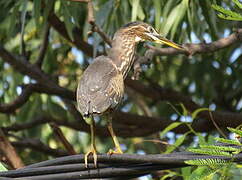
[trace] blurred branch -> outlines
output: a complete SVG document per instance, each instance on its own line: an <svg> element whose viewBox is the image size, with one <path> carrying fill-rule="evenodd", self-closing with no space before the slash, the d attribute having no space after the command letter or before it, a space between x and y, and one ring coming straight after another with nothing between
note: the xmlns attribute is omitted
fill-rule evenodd
<svg viewBox="0 0 242 180"><path fill-rule="evenodd" d="M53 28L64 38L73 44L79 49L85 53L87 55L91 57L93 57L93 46L92 46L86 42L81 39L80 36L82 31L78 28L73 29L73 32L74 40L72 41L68 34L64 23L53 13L51 13L48 18L48 21Z"/></svg>
<svg viewBox="0 0 242 180"><path fill-rule="evenodd" d="M37 66L30 63L25 59L16 56L7 51L0 43L0 57L2 57L3 61L7 62L8 63L19 72L23 74L23 75L27 75L32 78L41 83L35 86L33 83L32 88L35 88L38 92L38 89L40 89L44 92L46 88L51 93L57 92L61 93L60 92L64 93L63 91L67 92L65 93L69 98L73 98L73 93L62 87L61 87L53 81L51 80L51 76L46 74L41 70Z"/></svg>
<svg viewBox="0 0 242 180"><path fill-rule="evenodd" d="M13 66L16 70L25 75L27 75L39 82L36 84L31 84L33 92L46 93L50 95L57 95L63 98L70 100L75 100L75 93L65 88L61 87L53 81L51 80L50 76L46 74L42 71L36 66L31 64L27 61L10 53L6 50L0 45L0 57L6 62ZM200 108L200 106L193 102L190 97L184 95L171 89L166 89L156 85L146 86L141 83L137 81L126 80L126 84L135 90L143 95L152 99L155 101L161 101L165 100L173 102L179 102L183 103L188 110L192 112L193 111ZM122 129L123 130L119 129L121 133L119 135L124 137L137 136L144 136L158 131L162 129L174 121L163 118L158 119L155 122L155 118L151 118L149 122L154 122L149 124L146 129L140 127L144 127L144 124L140 124L141 120L137 121L136 119L147 119L147 117L141 117L130 114L126 116L128 121L122 116L115 117L114 125L122 125ZM235 127L242 124L242 118L240 114L236 113L224 112L220 111L216 111L211 113L212 114L216 123L222 127ZM210 119L209 112L200 112L197 117L204 118L193 122L193 128L200 132L207 131L214 129L214 126ZM87 126L82 119L82 128L77 128L77 126L72 124L67 123L66 126L69 126L74 129L81 130L87 132ZM106 129L104 130L100 127L97 133L102 136L107 134ZM184 126L182 130L179 126L179 128L173 131L180 132L186 132L188 127ZM123 126L124 123L129 124L133 122L135 126L127 128L127 126ZM78 114L80 118L82 116Z"/></svg>
<svg viewBox="0 0 242 180"><path fill-rule="evenodd" d="M174 122L167 118L159 118L143 116L128 113L120 112L114 112L113 122L114 128L118 136L123 137L138 137L147 136L156 132L161 131ZM59 126L64 126L78 131L89 132L89 127L81 117L81 116L75 108L76 114L80 116L74 121L69 121L65 119L57 119L47 115L43 115L39 117L37 117L31 121L26 123L16 124L7 127L3 127L4 132L15 131L20 131L26 129L32 128L40 125L48 123L53 122ZM200 120L194 120L191 125L194 130L198 132L208 132L216 128L210 120L198 119ZM221 121L214 118L216 122L221 128L230 127L236 127L241 124L241 119L235 120L226 119L226 121ZM107 128L99 125L96 125L96 131L97 135L101 137L105 137L109 136ZM172 130L173 132L178 133L184 133L190 130L185 123Z"/></svg>
<svg viewBox="0 0 242 180"><path fill-rule="evenodd" d="M3 153L5 156L7 160L12 166L12 167L16 169L19 168L24 167L24 165L21 159L17 154L13 146L12 146L7 138L1 128L0 129L0 149Z"/></svg>
<svg viewBox="0 0 242 180"><path fill-rule="evenodd" d="M54 123L53 122L49 123L49 124L57 138L58 138L65 148L69 154L69 155L73 155L77 154L74 149L73 147L68 141L59 127Z"/></svg>
<svg viewBox="0 0 242 180"><path fill-rule="evenodd" d="M141 96L140 98L140 95L136 93L137 92L132 89L128 87L126 87L126 91L128 95L133 100L142 111L145 116L152 117L152 113L145 101Z"/></svg>
<svg viewBox="0 0 242 180"><path fill-rule="evenodd" d="M15 100L10 103L6 104L0 104L0 112L3 113L13 113L15 110L19 108L26 103L33 92L33 90L31 86L27 85L27 86L23 88L21 93Z"/></svg>
<svg viewBox="0 0 242 180"><path fill-rule="evenodd" d="M34 92L43 93L45 93L51 95L57 95L63 98L69 99L70 100L75 101L75 92L68 89L60 86L56 84L53 86L52 87L47 85L47 83L45 84L36 83L32 84L24 85L26 86L30 86Z"/></svg>
<svg viewBox="0 0 242 180"><path fill-rule="evenodd" d="M9 52L0 44L0 56L3 60L4 61L8 63L19 72L25 75L27 75L34 79L43 84L47 84L47 82L51 83L48 85L52 86L55 84L51 81L49 76L42 71L35 65L32 64L26 60L26 59L19 56L17 56Z"/></svg>
<svg viewBox="0 0 242 180"><path fill-rule="evenodd" d="M163 88L156 84L151 84L148 86L144 85L140 82L129 79L126 79L125 83L130 87L141 94L154 100L155 101L163 101L176 102L183 103L186 108L191 112L195 111L201 107L193 101L192 100L189 96L186 96L174 90L167 88ZM213 111L211 112L215 122L221 127L228 127L232 126L234 127L239 126L242 122L242 117L240 113L236 113L219 111ZM203 118L203 119L196 120L199 122L193 122L196 123L196 128L201 127L207 128L204 126L207 126L208 128L213 127L210 115L208 111L203 111L198 114L198 117Z"/></svg>
<svg viewBox="0 0 242 180"><path fill-rule="evenodd" d="M42 64L45 56L48 45L49 39L50 26L48 22L47 23L45 26L44 30L43 39L40 49L39 54L38 56L35 64L39 67L41 67Z"/></svg>
<svg viewBox="0 0 242 180"><path fill-rule="evenodd" d="M45 144L43 143L38 139L33 139L27 138L19 141L15 141L11 142L12 145L17 148L25 148L23 149L29 148L35 151L41 152L49 155L59 157L68 155L69 154L65 151L59 149L55 149L51 148Z"/></svg>

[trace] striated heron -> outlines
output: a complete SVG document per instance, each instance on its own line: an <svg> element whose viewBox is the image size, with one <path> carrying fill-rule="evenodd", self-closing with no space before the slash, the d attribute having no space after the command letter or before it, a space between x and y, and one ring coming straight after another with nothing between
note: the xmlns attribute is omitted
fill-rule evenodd
<svg viewBox="0 0 242 180"><path fill-rule="evenodd" d="M85 164L87 168L87 161L89 154L93 154L94 161L94 165L97 166L97 153L95 143L95 137L94 128L95 124L93 118L94 115L99 115L113 111L121 101L124 93L124 80L135 60L134 56L135 56L136 45L140 42L145 40L159 43L163 43L177 49L186 50L181 46L159 35L153 27L143 22L131 22L120 28L115 34L112 41L112 46L107 56L100 56L94 59L94 62L88 66L88 67L84 72L78 85L77 92L77 101L78 109L88 124L90 124L91 130L91 148L85 155ZM112 127L112 119L110 116L107 123L108 129L111 135L115 145L115 150L110 150L109 153L122 153L119 143Z"/></svg>

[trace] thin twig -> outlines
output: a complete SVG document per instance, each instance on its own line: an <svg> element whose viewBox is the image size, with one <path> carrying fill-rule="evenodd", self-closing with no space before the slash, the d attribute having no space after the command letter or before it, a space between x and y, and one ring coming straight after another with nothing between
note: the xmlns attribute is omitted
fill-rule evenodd
<svg viewBox="0 0 242 180"><path fill-rule="evenodd" d="M112 46L112 42L108 36L107 37L106 33L103 32L99 26L95 23L95 19L94 12L93 4L92 0L69 0L71 1L82 2L86 2L88 7L88 21L91 26L92 26L92 30L93 32L97 32L102 38L110 47Z"/></svg>
<svg viewBox="0 0 242 180"><path fill-rule="evenodd" d="M112 46L112 42L108 36L107 37L106 33L103 32L98 25L94 22L91 23L93 28L92 29L93 31L98 33L107 44L111 47Z"/></svg>
<svg viewBox="0 0 242 180"><path fill-rule="evenodd" d="M25 29L25 24L27 9L26 11L27 5L27 0L24 4L22 11L21 18L21 34L20 38L21 50L21 55L25 57L27 57L26 48L24 39Z"/></svg>
<svg viewBox="0 0 242 180"><path fill-rule="evenodd" d="M133 100L143 112L145 116L150 117L152 117L152 113L146 103L143 98L132 89L128 87L126 89L127 93Z"/></svg>
<svg viewBox="0 0 242 180"><path fill-rule="evenodd" d="M73 155L77 154L74 149L73 147L68 141L64 135L61 130L56 123L52 122L50 123L49 124L56 136L60 141L63 145L69 154L69 155Z"/></svg>
<svg viewBox="0 0 242 180"><path fill-rule="evenodd" d="M41 67L42 64L45 56L48 45L49 39L50 26L48 22L45 26L44 30L43 39L40 49L39 54L38 56L35 64L39 67Z"/></svg>
<svg viewBox="0 0 242 180"><path fill-rule="evenodd" d="M212 112L209 110L209 115L214 125L220 134L225 138L227 138L223 131L221 129L217 124L214 119L213 116Z"/></svg>
<svg viewBox="0 0 242 180"><path fill-rule="evenodd" d="M109 46L112 46L112 42L108 36L107 37L106 33L103 32L99 26L95 23L95 19L94 14L93 4L92 0L89 0L88 3L88 21L92 26L92 31L97 32L102 38Z"/></svg>

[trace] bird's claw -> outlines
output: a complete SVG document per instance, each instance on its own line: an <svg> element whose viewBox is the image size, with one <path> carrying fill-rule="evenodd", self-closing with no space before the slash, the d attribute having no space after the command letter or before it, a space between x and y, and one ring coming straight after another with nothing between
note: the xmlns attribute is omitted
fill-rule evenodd
<svg viewBox="0 0 242 180"><path fill-rule="evenodd" d="M97 152L95 147L91 147L91 148L85 155L85 167L88 168L88 157L91 153L93 155L94 167L97 168Z"/></svg>
<svg viewBox="0 0 242 180"><path fill-rule="evenodd" d="M123 154L123 151L119 148L118 148L114 150L112 149L110 149L107 153L108 155L117 154Z"/></svg>

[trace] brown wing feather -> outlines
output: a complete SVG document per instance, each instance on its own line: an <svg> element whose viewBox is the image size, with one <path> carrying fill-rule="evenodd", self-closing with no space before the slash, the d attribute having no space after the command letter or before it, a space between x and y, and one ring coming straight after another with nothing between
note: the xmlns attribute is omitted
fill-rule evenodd
<svg viewBox="0 0 242 180"><path fill-rule="evenodd" d="M78 110L84 115L94 114L98 114L102 113L106 111L110 108L113 108L122 100L124 89L123 77L111 60L107 57L103 56L99 56L101 57L96 58L92 64L88 66L83 75L79 83L77 90L77 98Z"/></svg>

